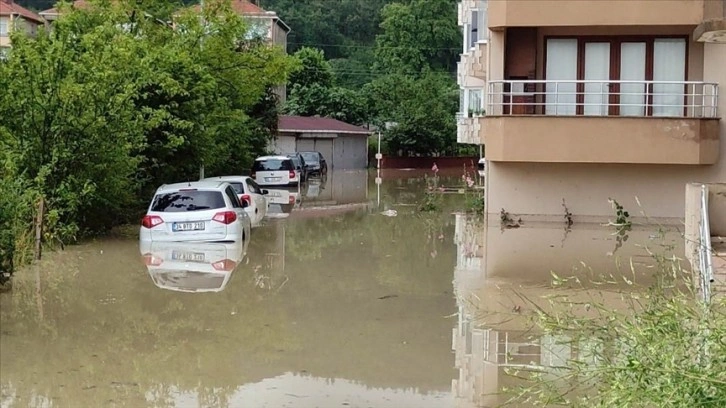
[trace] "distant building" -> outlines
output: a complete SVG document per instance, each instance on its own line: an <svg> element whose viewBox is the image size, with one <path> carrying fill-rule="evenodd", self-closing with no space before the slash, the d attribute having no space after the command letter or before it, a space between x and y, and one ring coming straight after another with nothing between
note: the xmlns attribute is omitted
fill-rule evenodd
<svg viewBox="0 0 726 408"><path fill-rule="evenodd" d="M368 129L346 123L332 118L292 116L280 116L278 124L278 134L271 147L276 153L287 153L301 151L319 151L326 159L329 169L361 169L367 167L368 159L367 138L371 133Z"/></svg>
<svg viewBox="0 0 726 408"><path fill-rule="evenodd" d="M30 35L35 35L39 26L43 26L45 22L41 16L31 11L16 4L14 0L0 0L0 57L6 55L11 46L10 34L16 30L24 30Z"/></svg>

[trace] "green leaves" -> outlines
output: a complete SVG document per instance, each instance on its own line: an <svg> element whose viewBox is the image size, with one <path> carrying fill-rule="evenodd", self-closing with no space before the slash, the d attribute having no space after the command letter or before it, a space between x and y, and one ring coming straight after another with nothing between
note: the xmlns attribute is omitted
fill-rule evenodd
<svg viewBox="0 0 726 408"><path fill-rule="evenodd" d="M207 0L203 21L195 11L172 8L163 0L96 2L81 11L62 5L62 16L49 32L42 31L32 39L14 31L12 56L0 65L0 118L0 139L3 180L20 177L20 183L47 200L49 233L62 242L75 240L81 234L101 231L135 217L157 184L196 178L199 164L204 164L208 174L237 171L249 165L253 155L264 151L269 133L261 137L261 120L269 129L269 111L276 115L273 102L258 110L259 102L269 99L269 89L284 83L297 62L281 50L258 40L247 40L247 23L223 0Z"/></svg>

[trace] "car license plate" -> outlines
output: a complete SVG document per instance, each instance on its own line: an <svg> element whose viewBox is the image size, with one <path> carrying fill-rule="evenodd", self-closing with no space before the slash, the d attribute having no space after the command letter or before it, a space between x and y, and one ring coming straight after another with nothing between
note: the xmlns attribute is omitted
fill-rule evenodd
<svg viewBox="0 0 726 408"><path fill-rule="evenodd" d="M273 197L281 197L282 195L282 193L277 191L273 191L275 192L269 192L269 195Z"/></svg>
<svg viewBox="0 0 726 408"><path fill-rule="evenodd" d="M183 222L181 223L173 223L172 228L174 232L191 231L197 231L205 229L205 222Z"/></svg>
<svg viewBox="0 0 726 408"><path fill-rule="evenodd" d="M269 177L264 179L268 182L273 182L280 181L281 179L281 177Z"/></svg>
<svg viewBox="0 0 726 408"><path fill-rule="evenodd" d="M183 251L172 251L172 259L180 261L201 262L205 262L206 258L204 253L189 252Z"/></svg>

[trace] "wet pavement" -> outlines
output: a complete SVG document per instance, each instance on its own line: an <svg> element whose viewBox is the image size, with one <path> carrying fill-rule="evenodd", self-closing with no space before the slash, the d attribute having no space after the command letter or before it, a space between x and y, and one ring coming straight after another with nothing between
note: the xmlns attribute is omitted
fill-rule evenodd
<svg viewBox="0 0 726 408"><path fill-rule="evenodd" d="M499 223L458 213L464 208L464 196L445 193L438 212L424 215L416 211L428 184L421 171L385 171L377 185L375 172L337 172L297 189L280 189L271 218L254 231L249 244L170 245L140 248L136 236L114 236L46 255L43 261L16 274L11 292L0 294L0 407L84 407L88 406L169 407L487 407L504 400L492 395L511 382L502 371L507 365L554 362L569 358L570 351L544 347L554 340L533 336L522 319L500 317L524 315L521 295L537 298L552 291L550 270L566 275L620 274L634 267L631 279L647 280L649 261L641 245L666 246L668 251L680 252L678 233L656 234L652 228L634 228L625 241L600 225L575 225L569 229L558 224L526 225L516 229L501 229ZM460 170L441 177L439 185L460 185ZM617 308L617 296L603 296Z"/></svg>

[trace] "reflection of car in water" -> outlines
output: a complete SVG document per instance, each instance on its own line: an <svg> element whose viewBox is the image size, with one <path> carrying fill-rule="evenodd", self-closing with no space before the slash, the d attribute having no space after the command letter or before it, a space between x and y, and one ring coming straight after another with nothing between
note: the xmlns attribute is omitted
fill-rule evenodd
<svg viewBox="0 0 726 408"><path fill-rule="evenodd" d="M323 175L319 178L309 180L305 194L305 198L309 198L311 199L319 197L321 192L325 188L325 184L327 180L327 175Z"/></svg>
<svg viewBox="0 0 726 408"><path fill-rule="evenodd" d="M223 290L227 284L233 272L245 258L249 239L243 242L215 243L151 242L140 242L140 251L142 258L155 285L163 289L186 292L218 292Z"/></svg>
<svg viewBox="0 0 726 408"><path fill-rule="evenodd" d="M301 203L301 194L297 190L279 189L269 189L267 194L268 202L268 207L267 218L286 218L292 210Z"/></svg>

